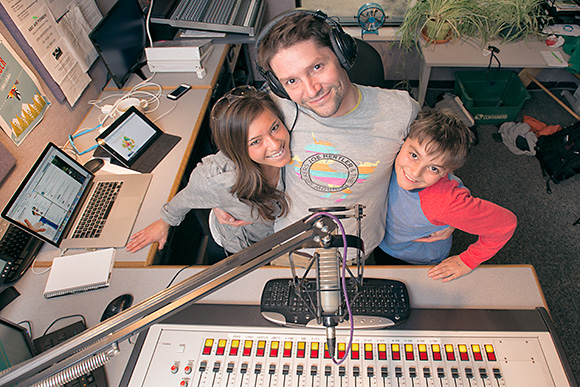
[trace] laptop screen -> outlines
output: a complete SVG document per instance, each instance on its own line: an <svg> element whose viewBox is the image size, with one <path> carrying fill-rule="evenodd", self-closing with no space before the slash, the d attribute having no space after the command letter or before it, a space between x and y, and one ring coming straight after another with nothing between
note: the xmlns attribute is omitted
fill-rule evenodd
<svg viewBox="0 0 580 387"><path fill-rule="evenodd" d="M2 216L10 221L18 224L37 237L57 247L65 235L74 213L93 178L91 173L53 144L49 143L3 211Z"/></svg>
<svg viewBox="0 0 580 387"><path fill-rule="evenodd" d="M34 356L33 349L29 336L25 329L4 319L0 318L0 371L2 371L31 358Z"/></svg>

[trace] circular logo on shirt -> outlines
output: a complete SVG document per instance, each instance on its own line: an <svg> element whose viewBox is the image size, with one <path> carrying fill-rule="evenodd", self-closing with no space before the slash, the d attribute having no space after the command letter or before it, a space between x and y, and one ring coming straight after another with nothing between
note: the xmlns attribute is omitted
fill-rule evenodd
<svg viewBox="0 0 580 387"><path fill-rule="evenodd" d="M309 157L304 160L300 169L301 179L309 186L315 190L323 192L338 192L353 186L356 182L359 176L359 171L355 163L350 159L342 155L325 153L319 153Z"/></svg>

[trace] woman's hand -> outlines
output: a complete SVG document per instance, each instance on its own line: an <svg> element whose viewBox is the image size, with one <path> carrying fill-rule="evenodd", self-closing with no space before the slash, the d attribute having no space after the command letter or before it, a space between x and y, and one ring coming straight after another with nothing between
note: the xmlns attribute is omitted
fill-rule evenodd
<svg viewBox="0 0 580 387"><path fill-rule="evenodd" d="M165 222L161 219L158 220L144 229L131 236L129 241L126 246L126 250L133 253L154 242L159 242L159 249L162 250L167 240L170 225Z"/></svg>
<svg viewBox="0 0 580 387"><path fill-rule="evenodd" d="M444 260L440 263L429 270L428 275L431 278L435 280L442 279L442 282L448 282L470 273L473 269L469 268L460 258L459 255L455 255Z"/></svg>
<svg viewBox="0 0 580 387"><path fill-rule="evenodd" d="M238 227L248 225L252 223L247 221L239 220L235 219L232 215L225 211L219 208L214 208L212 209L219 223L235 227Z"/></svg>

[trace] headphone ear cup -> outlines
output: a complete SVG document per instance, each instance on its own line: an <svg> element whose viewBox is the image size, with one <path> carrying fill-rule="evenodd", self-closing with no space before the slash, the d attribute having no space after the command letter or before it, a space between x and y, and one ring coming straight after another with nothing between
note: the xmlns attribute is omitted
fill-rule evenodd
<svg viewBox="0 0 580 387"><path fill-rule="evenodd" d="M262 69L260 71L268 83L272 92L279 97L290 100L291 99L282 85L276 76L270 71L266 71Z"/></svg>
<svg viewBox="0 0 580 387"><path fill-rule="evenodd" d="M354 65L355 59L357 55L357 47L356 42L353 37L346 33L341 31L340 27L334 27L332 30L332 34L331 43L334 52L343 68L350 70Z"/></svg>

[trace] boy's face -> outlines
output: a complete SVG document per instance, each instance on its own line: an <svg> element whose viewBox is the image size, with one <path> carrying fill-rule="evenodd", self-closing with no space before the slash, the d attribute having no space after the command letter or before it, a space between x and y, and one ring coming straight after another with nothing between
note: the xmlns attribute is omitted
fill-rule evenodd
<svg viewBox="0 0 580 387"><path fill-rule="evenodd" d="M444 158L442 154L428 155L424 145L420 145L417 139L407 138L402 146L400 151L396 158L394 166L397 176L397 181L400 187L406 190L418 189L428 187L434 184L451 171L444 166Z"/></svg>

